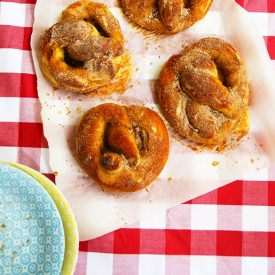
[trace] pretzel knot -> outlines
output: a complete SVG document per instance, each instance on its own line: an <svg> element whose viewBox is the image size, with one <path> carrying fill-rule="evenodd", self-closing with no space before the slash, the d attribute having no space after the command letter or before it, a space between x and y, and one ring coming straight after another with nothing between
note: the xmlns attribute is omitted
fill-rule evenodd
<svg viewBox="0 0 275 275"><path fill-rule="evenodd" d="M121 0L123 9L128 18L137 24L149 30L161 33L175 33L188 28L196 22L204 17L211 6L212 0L146 0L148 1L140 0Z"/></svg>
<svg viewBox="0 0 275 275"><path fill-rule="evenodd" d="M167 161L169 149L169 144L168 133L164 124L160 117L153 111L147 108L136 106L131 106L127 107L114 104L103 104L91 109L84 115L79 124L76 133L76 156L84 170L96 181L104 187L108 187L113 190L124 191L135 191L144 188L158 176Z"/></svg>
<svg viewBox="0 0 275 275"><path fill-rule="evenodd" d="M57 23L44 33L41 39L40 49L41 57L41 68L44 74L51 83L56 87L82 93L93 92L101 93L122 92L130 74L130 58L124 49L124 42L120 27L118 22L105 5L86 1L79 1L69 6L62 14L61 21Z"/></svg>
<svg viewBox="0 0 275 275"><path fill-rule="evenodd" d="M238 140L248 132L248 115L249 89L245 67L237 51L228 43L216 38L206 38L184 49L183 53L171 57L165 65L160 75L157 88L160 104L167 119L179 134L203 146L215 148L219 150L234 146Z"/></svg>

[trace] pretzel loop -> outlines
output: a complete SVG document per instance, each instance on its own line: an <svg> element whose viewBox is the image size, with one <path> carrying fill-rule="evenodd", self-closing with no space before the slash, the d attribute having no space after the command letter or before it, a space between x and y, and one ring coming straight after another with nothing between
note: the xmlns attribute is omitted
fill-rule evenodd
<svg viewBox="0 0 275 275"><path fill-rule="evenodd" d="M148 30L160 33L175 33L188 28L194 24L194 23L203 18L211 6L212 0L146 0L148 1L140 0L121 0L123 9L128 18L140 26Z"/></svg>
<svg viewBox="0 0 275 275"><path fill-rule="evenodd" d="M164 67L159 78L158 91L160 103L164 113L171 125L183 136L201 145L208 147L212 147L221 150L232 145L248 132L248 105L249 91L245 67L237 51L228 43L216 38L205 38L190 46L185 48L181 54L171 57Z"/></svg>
<svg viewBox="0 0 275 275"><path fill-rule="evenodd" d="M156 113L146 108L135 106L125 107L113 104L103 104L89 110L81 120L76 133L76 152L78 159L84 170L103 186L122 191L135 191L143 188L149 184L161 171L167 159L168 153L168 133L163 123Z"/></svg>
<svg viewBox="0 0 275 275"><path fill-rule="evenodd" d="M85 93L93 91L105 93L118 92L122 92L130 74L130 60L129 55L125 52L123 44L124 42L120 27L118 22L105 5L86 1L79 1L69 6L62 14L61 21L57 23L45 33L41 40L40 48L41 56L41 67L44 74L52 84L56 87L78 92Z"/></svg>

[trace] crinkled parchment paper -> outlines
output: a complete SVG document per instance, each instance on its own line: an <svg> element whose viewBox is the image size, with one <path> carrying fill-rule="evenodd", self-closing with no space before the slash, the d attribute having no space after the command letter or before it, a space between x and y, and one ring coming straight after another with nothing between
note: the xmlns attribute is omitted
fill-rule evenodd
<svg viewBox="0 0 275 275"><path fill-rule="evenodd" d="M107 4L120 23L126 40L126 47L132 56L133 70L130 88L122 95L115 95L104 98L92 97L59 90L55 91L44 78L39 68L38 45L39 36L59 19L61 11L74 1L68 0L58 0L52 1L38 0L36 6L32 42L33 55L38 81L38 88L39 96L42 106L42 116L45 134L49 144L51 169L57 172L56 183L69 201L78 222L81 240L91 239L136 221L142 218L152 218L168 208L212 190L237 179L252 179L263 173L275 159L275 130L272 111L275 107L275 87L272 81L272 69L263 39L257 32L253 22L249 22L246 12L232 0L215 0L207 16L188 30L175 35L167 36L156 36L152 34L147 34L130 24L122 13L117 3L110 0L101 2ZM247 66L251 87L251 127L249 135L245 137L237 148L223 154L204 151L198 154L188 147L186 141L182 141L169 129L171 136L169 160L161 175L145 190L130 194L121 193L115 194L104 191L83 172L72 155L75 128L80 118L86 110L104 102L114 102L127 105L134 104L139 104L150 107L159 112L153 92L154 82L158 75L162 66L170 56L180 52L184 46L206 36L213 36L222 38L232 43L240 52Z"/></svg>

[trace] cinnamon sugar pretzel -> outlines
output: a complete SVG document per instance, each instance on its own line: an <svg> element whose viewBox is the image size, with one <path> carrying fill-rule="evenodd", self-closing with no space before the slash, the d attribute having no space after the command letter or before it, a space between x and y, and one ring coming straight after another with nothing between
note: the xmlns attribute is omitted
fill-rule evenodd
<svg viewBox="0 0 275 275"><path fill-rule="evenodd" d="M121 0L122 7L124 12L129 19L138 25L148 30L153 31L157 33L175 33L188 28L201 19L205 16L211 6L212 0Z"/></svg>
<svg viewBox="0 0 275 275"><path fill-rule="evenodd" d="M164 66L160 74L157 86L158 97L163 113L173 128L182 136L202 146L215 149L220 150L234 146L243 136L247 134L249 126L248 118L249 88L245 66L237 50L230 44L218 38L205 38L185 48L182 53L172 56Z"/></svg>
<svg viewBox="0 0 275 275"><path fill-rule="evenodd" d="M101 94L109 94L113 92L123 92L130 75L130 58L124 47L124 39L118 22L105 5L88 1L79 1L69 6L62 14L61 20L43 34L40 45L41 68L44 75L54 87L76 92L83 93L91 92Z"/></svg>
<svg viewBox="0 0 275 275"><path fill-rule="evenodd" d="M162 170L168 158L169 146L169 142L168 133L162 119L153 111L147 108L139 106L122 106L114 104L103 104L89 110L82 118L78 126L76 133L76 156L80 164L87 173L104 188L108 188L112 190L130 192L139 190L144 188L152 182L159 174Z"/></svg>

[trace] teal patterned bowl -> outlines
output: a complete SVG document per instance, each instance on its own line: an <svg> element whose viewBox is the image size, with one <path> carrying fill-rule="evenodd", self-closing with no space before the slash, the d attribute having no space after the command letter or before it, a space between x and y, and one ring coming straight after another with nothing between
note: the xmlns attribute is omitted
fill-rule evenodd
<svg viewBox="0 0 275 275"><path fill-rule="evenodd" d="M60 274L64 256L65 243L64 232L60 215L52 199L39 183L33 178L26 173L18 169L5 164L0 164L0 275L33 274L42 275L56 275Z"/></svg>

